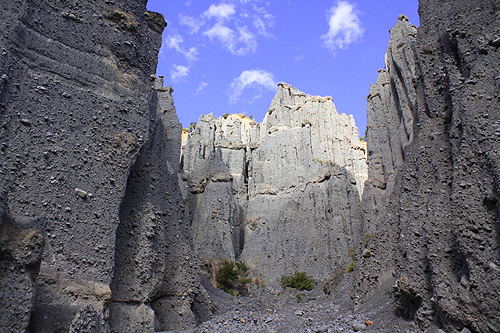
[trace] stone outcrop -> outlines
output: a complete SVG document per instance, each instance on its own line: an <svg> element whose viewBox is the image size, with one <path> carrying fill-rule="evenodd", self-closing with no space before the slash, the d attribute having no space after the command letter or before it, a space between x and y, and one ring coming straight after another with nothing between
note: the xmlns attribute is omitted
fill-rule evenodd
<svg viewBox="0 0 500 333"><path fill-rule="evenodd" d="M193 234L193 243L199 259L203 261L215 259L239 259L241 242L241 229L247 202L248 166L251 151L251 147L258 138L259 126L254 120L238 115L229 115L226 119L222 118L215 119L210 115L203 115L200 119L194 131L189 134L189 138L183 147L182 165L188 179L191 196L190 203Z"/></svg>
<svg viewBox="0 0 500 333"><path fill-rule="evenodd" d="M386 70L381 72L375 86L370 89L368 112L368 153L369 177L363 198L365 208L364 231L375 233L366 245L370 255L358 257L358 283L357 289L358 301L364 300L377 288L395 279L395 299L401 314L414 321L417 328L423 331L434 323L450 332L498 332L500 328L500 306L498 302L500 286L498 181L499 177L498 154L500 79L499 7L497 3L486 1L456 1L452 3L422 0L420 4L421 26L415 36L415 30L403 16L393 29L387 56Z"/></svg>
<svg viewBox="0 0 500 333"><path fill-rule="evenodd" d="M208 315L206 296L200 286L189 241L190 237L183 211L185 188L178 175L180 129L171 100L170 88L152 88L161 36L165 23L161 15L146 11L146 1L116 1L44 2L25 0L0 4L0 190L1 233L0 237L2 304L0 330L41 332L128 331L134 326L140 332L191 326Z"/></svg>
<svg viewBox="0 0 500 333"><path fill-rule="evenodd" d="M164 88L160 78L155 86L156 114L150 126L149 139L141 149L131 169L125 194L120 211L120 223L117 230L115 254L115 268L111 287L110 320L112 331L118 332L131 331L159 331L192 327L209 316L208 295L200 283L198 264L193 255L191 244L191 235L188 222L188 211L181 187L186 187L179 174L181 124L178 120L173 103L171 86Z"/></svg>
<svg viewBox="0 0 500 333"><path fill-rule="evenodd" d="M183 165L192 195L191 210L195 248L199 257L207 260L225 258L240 259L248 263L266 283L275 284L280 276L298 271L307 271L319 280L328 280L335 271L339 271L350 263L350 249L353 245L361 222L360 197L366 177L366 145L359 140L353 118L337 113L330 97L309 96L282 82L262 124L238 115L215 119L211 116L202 116L196 128L190 135L183 149Z"/></svg>

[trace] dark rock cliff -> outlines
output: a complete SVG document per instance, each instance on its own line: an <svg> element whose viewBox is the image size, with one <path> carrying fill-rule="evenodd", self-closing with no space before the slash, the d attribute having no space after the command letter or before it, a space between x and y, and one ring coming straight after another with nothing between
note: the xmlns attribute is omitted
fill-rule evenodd
<svg viewBox="0 0 500 333"><path fill-rule="evenodd" d="M433 323L452 333L466 329L475 332L500 332L500 268L498 183L499 179L500 91L500 5L494 1L443 1L421 0L419 10L422 24L417 33L402 17L393 30L386 61L387 67L370 91L368 113L368 150L369 178L363 199L365 210L365 233L375 233L358 259L358 301L364 300L375 290L395 278L395 299L401 314L414 321L419 330L424 330Z"/></svg>
<svg viewBox="0 0 500 333"><path fill-rule="evenodd" d="M173 108L169 89L160 87L155 92L152 88L161 36L165 23L161 15L146 11L146 1L51 1L24 0L0 2L0 210L2 215L0 245L1 260L0 283L2 290L0 328L11 331L54 332L63 331L80 332L93 326L96 331L123 331L120 327L140 318L134 325L143 325L139 331L190 326L205 315L205 297L194 272L188 233L182 222L184 214L178 208L183 202L178 167L180 139L180 128ZM119 312L130 314L129 321Z"/></svg>

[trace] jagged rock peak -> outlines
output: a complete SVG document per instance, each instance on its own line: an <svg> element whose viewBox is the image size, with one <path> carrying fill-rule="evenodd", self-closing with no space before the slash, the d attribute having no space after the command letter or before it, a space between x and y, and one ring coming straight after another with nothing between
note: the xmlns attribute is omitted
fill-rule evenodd
<svg viewBox="0 0 500 333"><path fill-rule="evenodd" d="M195 252L203 261L227 258L244 260L268 283L275 284L280 274L289 274L295 269L309 270L316 278L326 281L336 269L349 264L349 249L354 243L360 223L360 196L366 176L366 145L360 141L353 118L337 112L331 98L307 95L285 83L281 83L262 124L258 123L242 115L226 115L217 119L211 115L201 116L196 128L190 132L182 153L182 163L192 196L190 200L191 216ZM329 241L316 244L318 238L328 234ZM301 252L303 248L311 249L306 256ZM321 253L332 253L328 257Z"/></svg>
<svg viewBox="0 0 500 333"><path fill-rule="evenodd" d="M364 187L364 183L367 178L366 153L366 143L359 139L358 130L352 115L339 114L334 104L331 96L311 96L300 91L286 83L278 83L279 88L262 123L260 136L262 141L267 136L284 130L304 128L308 129L310 139L306 149L311 151L312 159L325 163L332 163L345 168L353 174L356 182L358 191L361 195Z"/></svg>

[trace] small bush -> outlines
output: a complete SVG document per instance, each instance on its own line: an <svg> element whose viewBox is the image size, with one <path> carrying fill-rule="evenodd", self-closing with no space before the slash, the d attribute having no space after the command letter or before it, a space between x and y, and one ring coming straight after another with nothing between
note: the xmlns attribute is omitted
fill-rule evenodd
<svg viewBox="0 0 500 333"><path fill-rule="evenodd" d="M352 260L351 262L347 269L347 273L350 273L354 271L355 267L354 263Z"/></svg>
<svg viewBox="0 0 500 333"><path fill-rule="evenodd" d="M297 272L290 276L282 276L280 281L283 287L290 287L294 288L298 290L312 290L314 286L314 279L312 279L312 277L306 275L306 273L302 272Z"/></svg>
<svg viewBox="0 0 500 333"><path fill-rule="evenodd" d="M244 275L248 272L248 268L245 263L241 262L236 262L229 260L225 260L221 268L217 271L216 276L217 287L233 295L238 294L246 289L246 285L252 280Z"/></svg>
<svg viewBox="0 0 500 333"><path fill-rule="evenodd" d="M223 116L224 119L227 119L229 117L229 113L224 113Z"/></svg>

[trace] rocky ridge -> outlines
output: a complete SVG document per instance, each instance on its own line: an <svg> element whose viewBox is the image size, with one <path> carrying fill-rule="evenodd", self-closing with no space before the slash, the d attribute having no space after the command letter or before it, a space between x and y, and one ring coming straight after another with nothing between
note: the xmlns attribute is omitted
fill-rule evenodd
<svg viewBox="0 0 500 333"><path fill-rule="evenodd" d="M189 136L183 148L183 165L192 195L191 204L192 212L193 240L198 257L206 261L217 259L241 259L250 265L265 283L275 284L281 275L307 270L317 279L326 280L350 264L350 249L359 233L361 219L360 198L366 176L365 143L360 140L352 117L338 114L330 97L309 96L282 82L261 125L241 115L230 115L226 118L215 119L211 116L202 116L196 128ZM316 243L316 239L332 240Z"/></svg>

